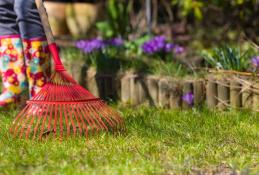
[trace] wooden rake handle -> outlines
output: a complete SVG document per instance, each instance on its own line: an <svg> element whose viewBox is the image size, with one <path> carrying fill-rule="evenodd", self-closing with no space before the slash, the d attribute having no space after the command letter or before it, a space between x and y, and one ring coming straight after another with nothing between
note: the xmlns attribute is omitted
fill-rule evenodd
<svg viewBox="0 0 259 175"><path fill-rule="evenodd" d="M56 45L54 37L50 26L47 13L42 0L35 0L36 4L41 20L45 33L47 40L50 51L53 57L53 58L55 65L55 70L58 71L65 71L65 69L62 62L61 61L58 50L57 45Z"/></svg>
<svg viewBox="0 0 259 175"><path fill-rule="evenodd" d="M35 0L37 8L38 8L38 11L40 15L41 20L46 36L49 46L50 45L56 42L55 41L55 40L50 26L47 13L42 0Z"/></svg>

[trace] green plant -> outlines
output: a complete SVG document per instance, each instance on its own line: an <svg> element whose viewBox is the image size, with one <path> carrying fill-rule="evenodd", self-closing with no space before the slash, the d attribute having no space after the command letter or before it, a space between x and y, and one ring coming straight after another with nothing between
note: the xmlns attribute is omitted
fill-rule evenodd
<svg viewBox="0 0 259 175"><path fill-rule="evenodd" d="M126 0L108 0L107 5L107 20L105 21L98 22L96 25L103 38L108 38L120 36L124 38L127 38L127 36L130 31L130 25L129 13L131 10L131 3Z"/></svg>
<svg viewBox="0 0 259 175"><path fill-rule="evenodd" d="M126 55L127 54L129 56L141 56L143 53L143 51L141 47L145 42L151 38L151 36L149 35L145 35L143 36L138 38L134 40L129 40L125 42Z"/></svg>
<svg viewBox="0 0 259 175"><path fill-rule="evenodd" d="M160 75L171 76L178 77L182 77L188 74L188 72L187 70L182 64L174 62L173 61L165 63L165 62L157 60L154 60L151 67L150 68L150 72L153 74Z"/></svg>
<svg viewBox="0 0 259 175"><path fill-rule="evenodd" d="M65 47L67 48L62 48L61 51L62 58L66 60L66 61L70 60L68 61L74 61L79 60L83 58L83 53L78 49L74 47Z"/></svg>
<svg viewBox="0 0 259 175"><path fill-rule="evenodd" d="M253 52L254 51L250 49L243 51L240 48L236 47L224 46L211 50L213 51L203 51L202 55L205 60L208 64L208 65L213 67L213 68L229 70L244 71L246 71L249 67L251 56Z"/></svg>
<svg viewBox="0 0 259 175"><path fill-rule="evenodd" d="M191 14L193 14L194 15L196 19L201 20L203 17L203 11L202 13L203 7L205 2L198 0L172 0L172 4L177 6L180 7L181 14L184 18L185 17Z"/></svg>

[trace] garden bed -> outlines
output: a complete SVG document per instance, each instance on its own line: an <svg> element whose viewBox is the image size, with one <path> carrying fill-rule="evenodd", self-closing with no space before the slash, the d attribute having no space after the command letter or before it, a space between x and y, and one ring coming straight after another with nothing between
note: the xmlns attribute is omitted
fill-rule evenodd
<svg viewBox="0 0 259 175"><path fill-rule="evenodd" d="M251 48L244 50L234 47L230 47L226 46L207 51L203 51L201 55L205 59L198 59L199 64L192 64L194 60L191 54L186 52L186 48L174 43L162 36L150 37L149 35L135 40L125 41L121 38L103 39L97 38L86 40L81 40L75 43L76 48L68 49L64 49L63 56L66 66L77 81L95 95L104 99L118 100L128 104L134 105L146 104L159 107L189 109L193 107L198 107L206 105L211 108L217 108L224 111L230 107L235 109L248 108L259 112L258 77L259 57L255 56L256 52Z"/></svg>

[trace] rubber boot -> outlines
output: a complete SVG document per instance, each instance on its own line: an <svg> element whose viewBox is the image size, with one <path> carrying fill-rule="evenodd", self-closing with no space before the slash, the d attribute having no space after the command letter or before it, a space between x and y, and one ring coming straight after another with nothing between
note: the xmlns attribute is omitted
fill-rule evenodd
<svg viewBox="0 0 259 175"><path fill-rule="evenodd" d="M18 35L12 35L8 36L4 36L0 37L0 69L2 78L3 86L3 90L1 95L0 96L0 107L4 107L15 102L18 102L22 93L26 88L27 87L26 78L25 67L22 41Z"/></svg>
<svg viewBox="0 0 259 175"><path fill-rule="evenodd" d="M30 40L24 40L23 43L25 57L26 67L26 73L28 80L29 85L30 97L32 97L39 92L46 83L47 82L50 75L50 55L47 42L46 39L32 39Z"/></svg>

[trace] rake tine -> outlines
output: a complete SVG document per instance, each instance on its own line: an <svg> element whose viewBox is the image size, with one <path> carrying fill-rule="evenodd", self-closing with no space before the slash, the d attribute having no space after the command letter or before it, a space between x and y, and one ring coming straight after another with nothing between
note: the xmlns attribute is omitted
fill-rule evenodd
<svg viewBox="0 0 259 175"><path fill-rule="evenodd" d="M58 106L59 112L59 116L57 113L58 123L57 125L59 125L59 140L62 141L63 131L62 116L62 106L60 103Z"/></svg>
<svg viewBox="0 0 259 175"><path fill-rule="evenodd" d="M21 129L26 117L27 111L25 111L25 112L22 116L21 114L21 119L17 125L16 125L14 133L14 137L18 136L19 134L20 129Z"/></svg>
<svg viewBox="0 0 259 175"><path fill-rule="evenodd" d="M103 112L106 117L107 115L107 118L110 118L108 119L114 122L115 122L112 126L116 126L116 122L118 124L119 122L115 119L114 118L112 114L107 110L106 111L107 107L106 107L100 102L98 102L97 105L98 107L103 109L102 112ZM111 117L108 117L109 116Z"/></svg>
<svg viewBox="0 0 259 175"><path fill-rule="evenodd" d="M47 105L43 105L43 109L40 114L39 117L39 119L34 129L33 140L34 140L38 131L39 126L41 122L44 117L43 116L44 112L47 113Z"/></svg>
<svg viewBox="0 0 259 175"><path fill-rule="evenodd" d="M88 109L93 112L93 113L95 117L95 118L100 126L102 128L106 129L107 132L108 130L108 129L105 125L100 117L97 112L98 111L92 108L93 105L89 105L89 108Z"/></svg>
<svg viewBox="0 0 259 175"><path fill-rule="evenodd" d="M33 112L31 115L30 112L32 111L27 112L28 114L29 115L25 118L27 118L22 126L20 133L20 139L21 139L25 131L23 131L27 129L30 128L30 121L33 121L34 119L33 114L34 116ZM33 105L32 108L34 111ZM29 123L29 127L28 125Z"/></svg>
<svg viewBox="0 0 259 175"><path fill-rule="evenodd" d="M42 125L41 126L39 140L41 140L42 139L42 135L44 131L44 128L48 113L50 106L51 105L46 105L46 109L44 118L43 119ZM50 112L52 112L51 109Z"/></svg>
<svg viewBox="0 0 259 175"><path fill-rule="evenodd" d="M84 109L84 113L89 114L88 117L89 115L89 120L90 120L92 125L90 125L92 135L98 134L99 132L99 127L97 122L96 121L95 119L94 121L94 116L93 112L88 109L88 105L86 104L85 103L83 107Z"/></svg>
<svg viewBox="0 0 259 175"><path fill-rule="evenodd" d="M22 118L22 116L26 111L29 107L29 105L27 105L18 115L13 122L11 128L10 126L10 131L11 133L15 133L16 129L14 128L17 128L19 124L19 122Z"/></svg>
<svg viewBox="0 0 259 175"><path fill-rule="evenodd" d="M26 137L24 138L28 139L31 129L32 127L33 129L33 124L35 120L36 117L37 122L39 120L37 120L39 117L37 117L38 115L38 112L41 112L39 106L36 110L36 112L31 115L33 115L32 119L29 124L29 127L27 128ZM40 117L41 115L42 114L39 114ZM34 115L35 113L35 116Z"/></svg>
<svg viewBox="0 0 259 175"><path fill-rule="evenodd" d="M70 115L70 120L73 128L74 138L76 135L76 128L73 118L73 112L70 108L71 112L70 110L70 114L69 117ZM73 107L73 106L72 105L72 107Z"/></svg>
<svg viewBox="0 0 259 175"><path fill-rule="evenodd" d="M53 116L54 109L52 108L55 108L55 104L52 104L51 107L51 111L48 123L48 128L47 132L49 132L53 131L52 126L51 128ZM44 126L43 125L43 127L44 127ZM42 129L42 131L43 131L43 130Z"/></svg>
<svg viewBox="0 0 259 175"><path fill-rule="evenodd" d="M84 126L81 126L80 122L81 123L83 124L81 125L84 125L84 121L82 119L80 115L79 108L78 110L79 106L79 104L76 109L75 107L75 114L77 122L79 129L80 137L82 135L83 129Z"/></svg>
<svg viewBox="0 0 259 175"><path fill-rule="evenodd" d="M78 109L77 109L79 116L80 117L81 121L85 130L86 139L88 135L88 130L81 112L82 112L82 107L81 107L82 105L79 105ZM81 111L81 112L80 112Z"/></svg>
<svg viewBox="0 0 259 175"><path fill-rule="evenodd" d="M89 105L87 104L85 104L85 110L86 108L85 112L87 113L87 110L90 115L89 116L90 121L91 120L93 125L92 126L93 132L92 130L93 135L96 134L100 133L99 132L100 125L99 124L97 120L96 122L95 115L93 112L94 111L89 110Z"/></svg>
<svg viewBox="0 0 259 175"><path fill-rule="evenodd" d="M93 131L92 132L94 131L94 127L93 129L94 124L92 122L91 118L87 116L90 116L86 114L88 113L85 113L85 104L82 104L81 111L82 115L85 119L87 122L87 123L89 126ZM86 133L89 133L89 129L87 129L88 132Z"/></svg>
<svg viewBox="0 0 259 175"><path fill-rule="evenodd" d="M66 106L68 105L64 105L64 111L65 111L64 114L66 123L67 133L68 138L70 134L70 129L69 122L67 114L68 111L65 110L68 109Z"/></svg>
<svg viewBox="0 0 259 175"><path fill-rule="evenodd" d="M119 127L119 125L125 126L124 125L124 123L122 119L119 115L118 112L111 110L111 108L107 106L105 106L104 102L102 105L106 107L104 108L106 108L108 113L112 114L114 114L110 116L114 116L113 119L114 117L117 122Z"/></svg>
<svg viewBox="0 0 259 175"><path fill-rule="evenodd" d="M57 128L57 119L58 115L57 117L58 111L58 106L59 105L55 104L55 108L54 121L54 129L53 127L54 135L55 139L56 138Z"/></svg>
<svg viewBox="0 0 259 175"><path fill-rule="evenodd" d="M81 137L82 133L82 129L79 121L77 116L77 112L75 111L76 105L73 107L73 111L75 119L77 123L77 127L79 128L79 134Z"/></svg>
<svg viewBox="0 0 259 175"><path fill-rule="evenodd" d="M113 127L114 125L113 121L109 119L109 117L105 115L104 111L99 110L100 112L100 114L104 114L100 116L102 117L106 120L104 121L107 121L109 125ZM95 102L94 106L93 104L92 107L96 112L98 110L97 107L98 103ZM106 126L106 130L108 131L109 130Z"/></svg>

